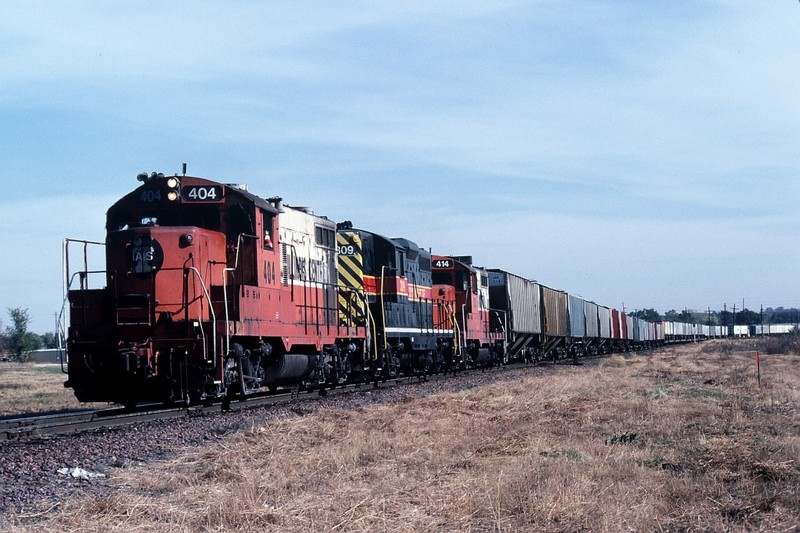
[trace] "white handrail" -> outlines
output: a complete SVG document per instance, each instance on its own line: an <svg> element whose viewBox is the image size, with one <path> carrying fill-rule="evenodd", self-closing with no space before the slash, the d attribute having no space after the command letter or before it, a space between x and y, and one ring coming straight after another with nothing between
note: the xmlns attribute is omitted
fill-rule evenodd
<svg viewBox="0 0 800 533"><path fill-rule="evenodd" d="M216 316L210 295L202 276L197 268L193 266L183 267L183 269L192 271L196 274L208 303L209 314L213 324L216 324ZM203 328L203 321L202 319L198 322L203 340L203 351L206 362L208 362L207 353L206 337ZM214 357L214 364L216 365L217 348L216 345L216 333L212 331L212 349ZM186 304L188 307L188 300Z"/></svg>
<svg viewBox="0 0 800 533"><path fill-rule="evenodd" d="M226 341L225 352L226 354L230 353L230 325L227 290L228 283L227 274L230 272L235 272L236 268L225 267L222 274L224 307L225 317L225 335Z"/></svg>

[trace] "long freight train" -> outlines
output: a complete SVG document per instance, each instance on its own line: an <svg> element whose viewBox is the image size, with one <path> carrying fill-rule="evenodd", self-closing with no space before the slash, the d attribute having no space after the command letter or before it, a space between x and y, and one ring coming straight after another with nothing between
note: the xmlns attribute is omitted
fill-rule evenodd
<svg viewBox="0 0 800 533"><path fill-rule="evenodd" d="M105 401L133 405L141 401L205 401L283 387L327 388L354 381L376 381L400 375L417 375L501 364L516 359L563 358L641 348L667 342L722 335L713 327L668 322L650 323L499 269L475 267L470 257L437 256L405 238L390 238L316 215L311 209L287 206L279 197L264 199L250 193L246 187L189 176L185 175L139 174L141 185L108 208L105 243L65 240L65 301L70 308L66 342L68 382L80 402ZM89 262L89 246L104 247L104 265L93 269ZM80 268L74 268L76 246L82 248Z"/></svg>

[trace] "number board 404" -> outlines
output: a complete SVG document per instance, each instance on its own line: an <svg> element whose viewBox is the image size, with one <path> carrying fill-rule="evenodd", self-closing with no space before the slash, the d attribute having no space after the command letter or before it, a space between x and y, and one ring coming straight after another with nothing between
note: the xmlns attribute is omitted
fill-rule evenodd
<svg viewBox="0 0 800 533"><path fill-rule="evenodd" d="M201 202L218 202L223 200L223 190L221 186L216 186L204 185L202 186L196 185L183 186L181 190L181 195L184 201Z"/></svg>

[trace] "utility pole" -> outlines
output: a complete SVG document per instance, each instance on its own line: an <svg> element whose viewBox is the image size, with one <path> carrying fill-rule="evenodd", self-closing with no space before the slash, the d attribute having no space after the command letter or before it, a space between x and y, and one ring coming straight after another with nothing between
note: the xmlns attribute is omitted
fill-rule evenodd
<svg viewBox="0 0 800 533"><path fill-rule="evenodd" d="M725 302L723 305L723 317L727 318L727 305ZM732 334L732 330L728 330L726 337L727 336L731 336ZM727 325L723 323L722 325L727 327Z"/></svg>
<svg viewBox="0 0 800 533"><path fill-rule="evenodd" d="M734 302L732 313L732 319L733 323L734 335L735 336L736 323L735 322L736 309L736 305Z"/></svg>
<svg viewBox="0 0 800 533"><path fill-rule="evenodd" d="M761 333L762 337L764 336L763 321L763 303L760 307L760 317Z"/></svg>
<svg viewBox="0 0 800 533"><path fill-rule="evenodd" d="M742 305L740 313L741 311L743 314L746 309L745 308L745 301L743 297L742 299ZM749 335L750 328L750 324L748 319L746 323L748 334ZM747 317L747 315L744 316Z"/></svg>

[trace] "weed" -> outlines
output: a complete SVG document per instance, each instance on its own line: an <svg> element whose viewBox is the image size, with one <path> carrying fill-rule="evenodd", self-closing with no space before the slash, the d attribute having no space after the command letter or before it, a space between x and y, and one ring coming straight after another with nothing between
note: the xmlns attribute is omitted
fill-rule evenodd
<svg viewBox="0 0 800 533"><path fill-rule="evenodd" d="M647 459L640 461L641 466L652 468L661 468L662 464L664 464L666 460L661 454L656 453L651 457Z"/></svg>
<svg viewBox="0 0 800 533"><path fill-rule="evenodd" d="M563 457L570 460L577 461L583 461L587 458L585 454L579 450L575 448L571 448L567 449L563 449L558 451L545 451L539 452L539 455L550 458L558 458Z"/></svg>
<svg viewBox="0 0 800 533"><path fill-rule="evenodd" d="M651 391L645 391L645 397L656 400L664 399L668 396L667 391L668 386L666 387L661 386L657 386Z"/></svg>
<svg viewBox="0 0 800 533"><path fill-rule="evenodd" d="M720 400L724 398L723 392L717 389L709 388L691 387L683 391L682 396L686 398L691 398L704 399L704 398L716 400Z"/></svg>
<svg viewBox="0 0 800 533"><path fill-rule="evenodd" d="M604 444L608 446L619 444L630 444L634 442L637 438L637 434L625 432L619 435L614 435L604 440Z"/></svg>

